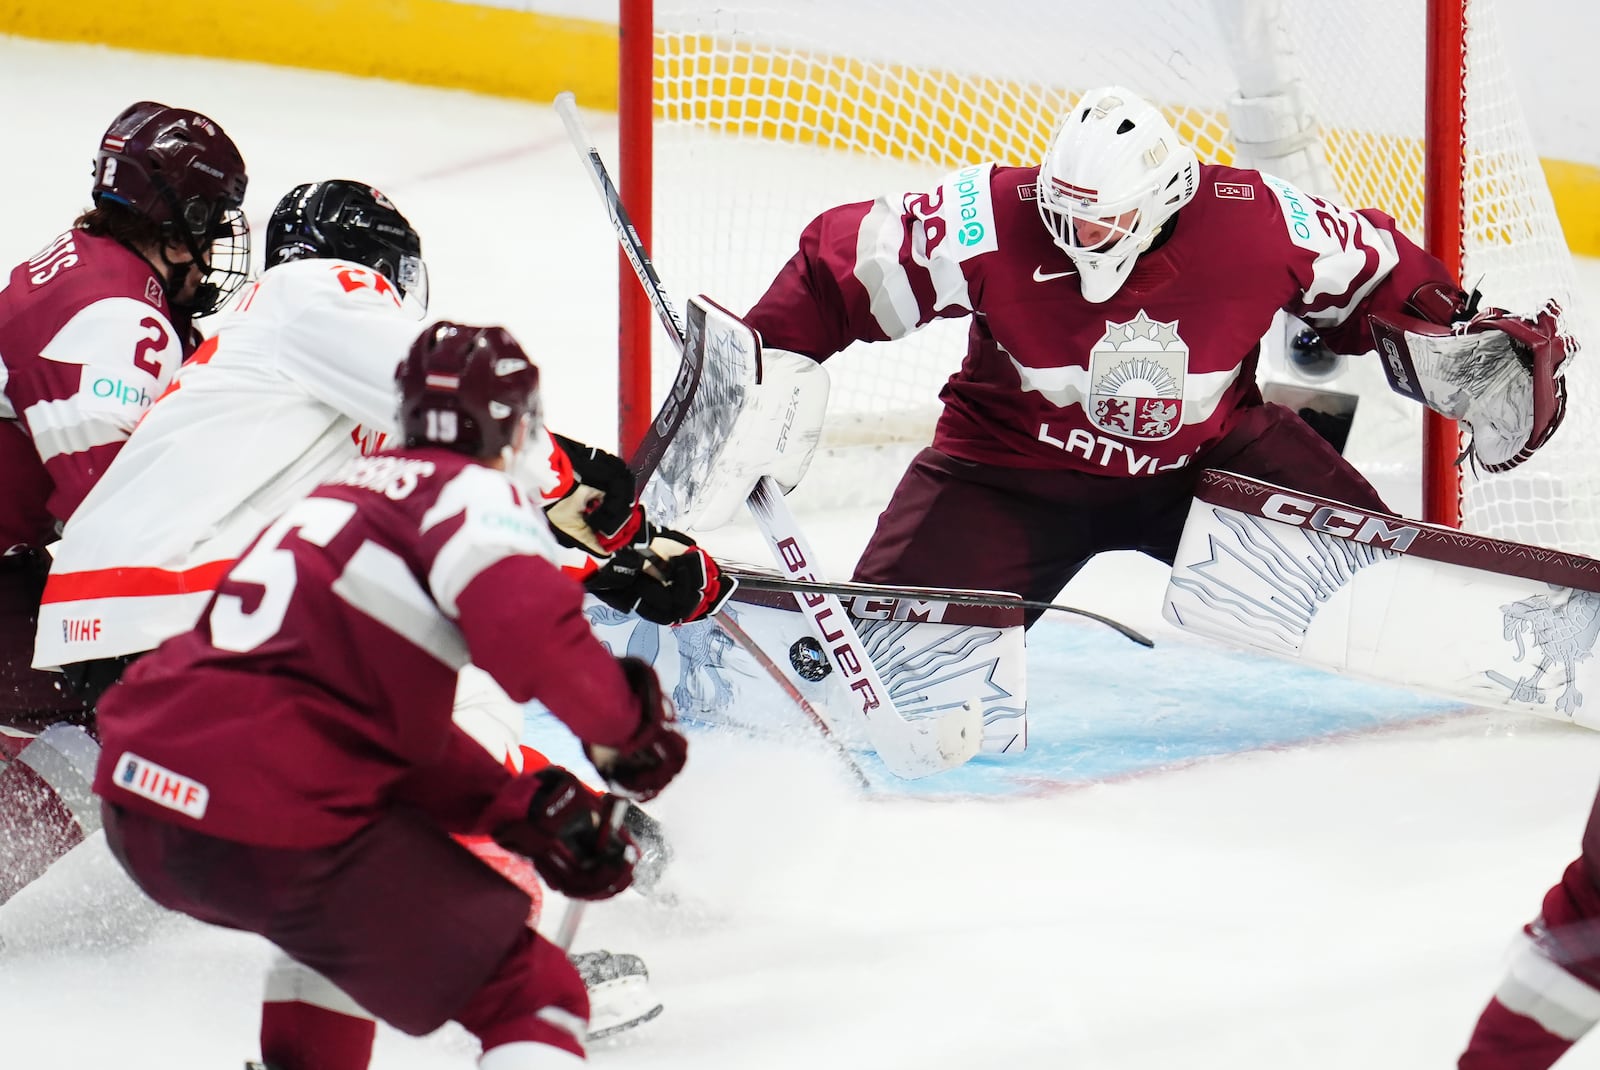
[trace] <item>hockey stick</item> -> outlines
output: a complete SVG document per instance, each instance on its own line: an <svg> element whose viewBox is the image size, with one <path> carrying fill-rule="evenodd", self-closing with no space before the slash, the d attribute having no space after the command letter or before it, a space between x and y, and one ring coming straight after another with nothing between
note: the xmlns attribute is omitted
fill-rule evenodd
<svg viewBox="0 0 1600 1070"><path fill-rule="evenodd" d="M585 913L589 899L569 899L552 942L565 953L570 951L580 924ZM629 804L627 799L612 794L607 801L607 808L600 821L609 828L613 836L622 827Z"/></svg>
<svg viewBox="0 0 1600 1070"><path fill-rule="evenodd" d="M867 788L871 786L869 779L846 747L839 739L825 718L797 687L778 667L767 654L731 615L725 612L717 615L716 624L747 652L783 689L791 700L815 725L823 739L852 774L860 787Z"/></svg>
<svg viewBox="0 0 1600 1070"><path fill-rule="evenodd" d="M861 707L872 744L892 774L908 779L927 775L963 764L977 753L981 745L982 713L974 699L958 709L910 721L894 706L893 699L836 595L826 594L806 598L796 594L796 602L807 617L829 657ZM682 354L686 352L686 330L669 301L598 151L578 116L574 94L563 92L553 102L577 151L583 156L618 237L656 313ZM799 572L816 559L773 479L762 476L747 502L776 559L801 579L813 578Z"/></svg>
<svg viewBox="0 0 1600 1070"><path fill-rule="evenodd" d="M905 587L855 582L835 583L789 579L764 571L723 565L722 572L736 578L741 587L754 591L789 592L811 592L837 595L843 598L873 598L977 606L1060 612L1080 616L1105 625L1141 646L1154 647L1153 641L1142 633L1115 620L1087 610L1061 604L1010 597L1000 594L939 588Z"/></svg>

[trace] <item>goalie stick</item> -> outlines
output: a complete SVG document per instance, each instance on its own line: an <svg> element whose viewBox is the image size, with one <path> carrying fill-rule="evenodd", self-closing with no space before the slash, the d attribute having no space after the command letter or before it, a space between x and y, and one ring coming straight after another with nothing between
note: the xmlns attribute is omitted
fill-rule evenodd
<svg viewBox="0 0 1600 1070"><path fill-rule="evenodd" d="M810 596L794 595L834 665L861 707L870 740L888 769L898 777L912 779L962 765L981 748L982 713L975 699L960 707L912 721L900 713L836 595L818 593ZM618 238L655 311L682 354L687 353L685 327L673 310L636 229L632 226L597 148L584 128L572 92L562 92L553 102L577 151L583 156ZM799 572L816 560L773 479L763 476L747 502L778 562L802 579L813 578Z"/></svg>
<svg viewBox="0 0 1600 1070"><path fill-rule="evenodd" d="M790 579L762 570L724 565L721 572L735 578L740 586L755 591L791 592L811 592L835 595L853 600L858 598L999 607L1019 607L1025 610L1054 611L1080 616L1105 625L1141 646L1154 647L1153 641L1142 633L1115 620L1090 611L1066 605L1019 598L1002 593L922 587L906 587L854 582L825 582Z"/></svg>

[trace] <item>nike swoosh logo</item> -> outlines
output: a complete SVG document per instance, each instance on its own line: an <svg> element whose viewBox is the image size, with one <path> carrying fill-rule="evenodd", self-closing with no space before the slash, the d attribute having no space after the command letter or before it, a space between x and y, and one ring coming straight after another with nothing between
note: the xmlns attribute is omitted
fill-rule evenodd
<svg viewBox="0 0 1600 1070"><path fill-rule="evenodd" d="M1070 276L1076 274L1075 270L1070 269L1066 271L1049 273L1044 272L1041 264L1041 266L1035 268L1033 275L1033 280L1040 283L1063 277Z"/></svg>

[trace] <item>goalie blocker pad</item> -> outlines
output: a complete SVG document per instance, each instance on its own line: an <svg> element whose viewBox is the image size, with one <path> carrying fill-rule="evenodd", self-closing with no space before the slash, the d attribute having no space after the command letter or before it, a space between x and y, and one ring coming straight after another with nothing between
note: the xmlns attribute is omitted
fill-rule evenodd
<svg viewBox="0 0 1600 1070"><path fill-rule="evenodd" d="M1018 756L1026 746L1026 673L1022 608L969 606L865 595L841 598L856 631L900 712L910 719L959 707L977 695L983 715L982 754ZM665 628L609 608L591 597L585 600L585 612L596 634L615 656L632 655L650 661L683 719L731 726L765 735L811 739L817 731L782 688L711 619ZM724 607L809 702L830 712L828 719L848 747L871 750L859 713L859 699L840 678L790 593L739 590Z"/></svg>
<svg viewBox="0 0 1600 1070"><path fill-rule="evenodd" d="M690 300L686 314L685 364L700 368L700 379L688 403L688 412L668 443L643 500L650 516L664 524L700 531L715 529L744 514L744 502L762 476L772 476L786 493L801 481L819 440L828 400L829 380L823 365L803 356L781 350L763 350L759 335L738 317L699 294Z"/></svg>
<svg viewBox="0 0 1600 1070"><path fill-rule="evenodd" d="M1461 700L1474 706L1504 708L1600 729L1600 662L1593 658L1600 621L1600 561L1375 513L1229 473L1203 473L1177 552L1164 602L1165 619L1195 633L1339 672Z"/></svg>

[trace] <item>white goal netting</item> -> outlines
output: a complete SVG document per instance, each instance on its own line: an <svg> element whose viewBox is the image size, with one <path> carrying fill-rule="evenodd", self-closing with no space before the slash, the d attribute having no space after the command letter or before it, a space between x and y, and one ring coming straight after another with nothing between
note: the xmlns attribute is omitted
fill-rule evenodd
<svg viewBox="0 0 1600 1070"><path fill-rule="evenodd" d="M791 253L802 227L821 209L891 191L922 190L956 165L982 161L1037 163L1060 112L1085 88L1123 83L1159 103L1204 161L1262 166L1357 207L1387 210L1420 243L1423 233L1426 26L1424 0L1133 0L1120 4L1074 0L994 0L982 6L935 0L657 0L655 7L655 259L673 295L706 292L737 312L752 304ZM1567 311L1564 328L1579 340L1589 335L1572 264L1498 44L1493 0L1470 0L1465 22L1464 281L1481 286L1488 303L1527 312L1554 296ZM1600 482L1584 456L1597 418L1587 369L1580 359L1570 376L1572 403L1566 426L1534 461L1506 475L1464 478L1464 528L1482 533L1600 555ZM834 385L829 431L832 444L927 441L940 384L960 362L965 323L937 324L902 342L854 348L828 362ZM1350 454L1362 467L1394 468L1419 478L1418 412L1381 399L1368 412L1400 412L1376 437L1376 452ZM655 356L657 390L664 389L676 359L663 344ZM1264 112L1228 106L1240 95L1274 104ZM1380 485L1396 505L1409 512L1413 501ZM1263 152L1235 143L1277 141ZM1363 395L1382 377L1360 378Z"/></svg>

